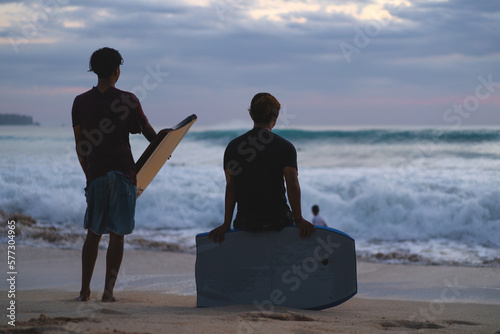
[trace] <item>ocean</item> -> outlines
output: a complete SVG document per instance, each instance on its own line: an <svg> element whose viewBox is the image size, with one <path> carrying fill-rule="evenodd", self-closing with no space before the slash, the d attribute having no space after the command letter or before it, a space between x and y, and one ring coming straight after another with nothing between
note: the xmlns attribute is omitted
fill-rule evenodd
<svg viewBox="0 0 500 334"><path fill-rule="evenodd" d="M320 214L330 227L343 231L355 239L358 257L377 262L431 265L500 266L500 128L388 128L276 129L276 133L291 141L297 149L304 218L312 220L311 206L317 204L320 208ZM19 225L18 243L38 247L81 248L85 232L82 225L86 205L84 196L85 178L76 158L72 127L20 127L1 126L0 131L0 209L7 213L26 215L37 221L24 223ZM126 247L191 252L195 252L195 235L221 225L223 218L225 181L222 166L224 148L231 139L248 129L198 129L195 124L164 167L137 201L135 232L126 238ZM136 160L149 143L140 135L132 135L131 143ZM1 236L6 240L6 231L2 231Z"/></svg>

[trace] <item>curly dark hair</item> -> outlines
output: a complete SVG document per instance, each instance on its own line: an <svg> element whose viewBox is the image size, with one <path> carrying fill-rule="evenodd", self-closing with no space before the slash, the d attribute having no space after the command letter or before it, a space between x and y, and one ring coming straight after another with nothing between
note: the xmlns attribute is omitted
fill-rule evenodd
<svg viewBox="0 0 500 334"><path fill-rule="evenodd" d="M113 73L119 66L123 64L123 58L117 50L107 47L105 47L95 51L92 55L89 62L89 72L93 72L97 74L99 78L105 79L109 79Z"/></svg>
<svg viewBox="0 0 500 334"><path fill-rule="evenodd" d="M253 98L249 110L251 114L253 121L259 123L270 123L273 119L278 117L280 108L280 104L275 97L268 93L257 93Z"/></svg>

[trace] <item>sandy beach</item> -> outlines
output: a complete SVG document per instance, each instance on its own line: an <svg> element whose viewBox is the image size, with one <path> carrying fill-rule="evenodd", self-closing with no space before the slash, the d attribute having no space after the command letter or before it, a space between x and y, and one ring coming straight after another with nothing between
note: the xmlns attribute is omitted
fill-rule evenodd
<svg viewBox="0 0 500 334"><path fill-rule="evenodd" d="M126 250L122 267L116 287L116 295L121 301L114 303L100 303L103 286L105 250L100 251L93 278L91 302L75 302L80 286L80 252L76 250L22 247L18 245L15 290L15 327L8 324L9 318L4 316L0 329L1 333L289 333L375 333L379 332L416 333L500 333L500 268L488 268L398 265L358 262L358 294L350 300L336 307L320 311L307 311L276 307L260 309L253 305L211 308L196 308L196 301L194 273L195 255L182 253L135 250ZM2 279L2 303L5 313L9 314L5 307L12 299L6 297L10 286ZM2 257L6 258L6 250L2 250Z"/></svg>

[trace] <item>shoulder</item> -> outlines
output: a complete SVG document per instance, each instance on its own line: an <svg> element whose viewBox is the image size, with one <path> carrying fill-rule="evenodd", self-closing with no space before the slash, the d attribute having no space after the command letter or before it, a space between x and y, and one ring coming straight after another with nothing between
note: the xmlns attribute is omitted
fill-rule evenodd
<svg viewBox="0 0 500 334"><path fill-rule="evenodd" d="M75 102L77 101L81 101L87 99L92 96L94 95L94 88L91 89L83 93L76 96L74 100Z"/></svg>
<svg viewBox="0 0 500 334"><path fill-rule="evenodd" d="M244 142L248 140L248 138L252 137L252 130L251 130L231 140L228 144L226 148L226 149L238 146L241 142Z"/></svg>
<svg viewBox="0 0 500 334"><path fill-rule="evenodd" d="M81 114L82 110L86 108L87 106L91 104L95 94L93 90L95 89L91 89L79 95L77 95L74 99L72 109L72 113L73 117L77 116L77 115ZM75 118L73 120L75 123Z"/></svg>
<svg viewBox="0 0 500 334"><path fill-rule="evenodd" d="M121 96L127 96L136 100L139 100L135 94L129 91L122 90L117 88L115 88L115 94Z"/></svg>
<svg viewBox="0 0 500 334"><path fill-rule="evenodd" d="M276 139L277 140L283 144L284 145L285 145L289 146L294 147L294 146L290 141L279 135L275 133L273 133Z"/></svg>
<svg viewBox="0 0 500 334"><path fill-rule="evenodd" d="M137 96L133 93L128 91L117 89L119 88L115 88L114 95L115 95L120 98L120 100L129 102L129 101L140 105L140 101Z"/></svg>
<svg viewBox="0 0 500 334"><path fill-rule="evenodd" d="M281 150L295 154L296 154L296 149L294 145L288 140L284 138L277 134L273 133L274 137L273 141L275 142L278 147L279 145L280 150Z"/></svg>
<svg viewBox="0 0 500 334"><path fill-rule="evenodd" d="M145 115L141 105L140 101L134 93L127 91L122 90L115 88L113 92L115 99L111 106L113 108L117 111L124 112L128 115L129 112L133 115L133 119L138 120L144 126L148 121ZM135 130L131 133L141 132L142 130Z"/></svg>

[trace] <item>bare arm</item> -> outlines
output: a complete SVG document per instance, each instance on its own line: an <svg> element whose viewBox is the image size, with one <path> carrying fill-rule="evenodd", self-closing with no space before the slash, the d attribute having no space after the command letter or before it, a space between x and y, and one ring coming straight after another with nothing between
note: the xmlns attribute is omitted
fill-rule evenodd
<svg viewBox="0 0 500 334"><path fill-rule="evenodd" d="M309 237L311 233L315 232L315 227L309 222L302 217L301 208L301 194L300 185L298 179L298 173L296 168L290 167L286 167L283 169L286 185L288 198L291 208L295 224L299 227L300 231L301 237Z"/></svg>
<svg viewBox="0 0 500 334"><path fill-rule="evenodd" d="M83 138L83 137L80 125L78 125L73 128L74 130L74 134L76 146L76 150L78 158L79 161L82 169L86 176L87 168L87 156L86 152L83 152L81 147L79 145Z"/></svg>
<svg viewBox="0 0 500 334"><path fill-rule="evenodd" d="M220 243L224 241L224 233L230 229L232 219L236 203L235 196L235 190L234 177L230 169L226 169L225 172L226 181L225 200L225 208L224 223L220 226L213 230L209 233L209 237L215 242L219 242Z"/></svg>
<svg viewBox="0 0 500 334"><path fill-rule="evenodd" d="M235 198L235 190L234 177L231 170L225 170L226 183L225 200L225 210L224 223L222 223L228 227L230 227L236 203Z"/></svg>
<svg viewBox="0 0 500 334"><path fill-rule="evenodd" d="M149 122L145 125L144 125L142 133L146 139L150 142L151 142L155 139L156 135L157 135L155 130L153 128Z"/></svg>

